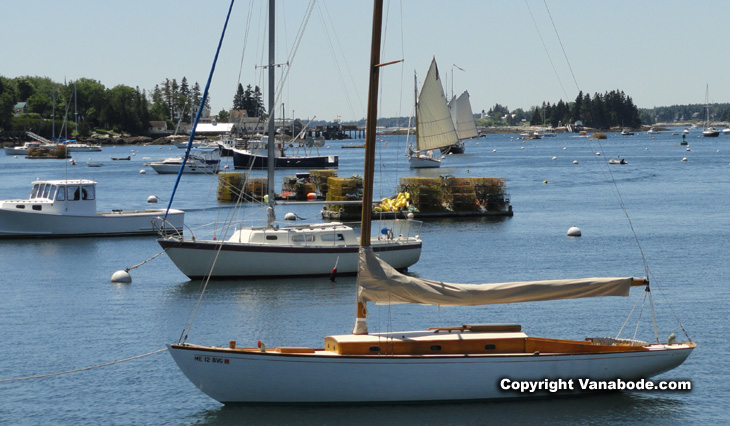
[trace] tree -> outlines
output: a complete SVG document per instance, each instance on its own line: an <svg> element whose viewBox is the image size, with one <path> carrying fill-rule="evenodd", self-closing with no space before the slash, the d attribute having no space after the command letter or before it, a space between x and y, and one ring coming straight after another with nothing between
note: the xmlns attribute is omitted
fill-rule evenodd
<svg viewBox="0 0 730 426"><path fill-rule="evenodd" d="M224 109L217 114L217 118L219 122L228 122L230 118L228 111L227 111Z"/></svg>
<svg viewBox="0 0 730 426"><path fill-rule="evenodd" d="M246 109L245 106L245 102L244 91L243 87L241 83L239 83L238 86L236 93L234 96L233 101L233 109L236 110L241 110Z"/></svg>

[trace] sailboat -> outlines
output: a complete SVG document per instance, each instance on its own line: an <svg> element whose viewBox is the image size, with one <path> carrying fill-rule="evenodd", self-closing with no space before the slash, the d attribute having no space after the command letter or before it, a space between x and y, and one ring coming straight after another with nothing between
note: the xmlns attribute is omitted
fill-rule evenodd
<svg viewBox="0 0 730 426"><path fill-rule="evenodd" d="M703 137L719 137L720 131L714 127L710 126L709 101L709 85L707 85L706 92L706 104L705 108L706 112L706 119L705 126L702 132Z"/></svg>
<svg viewBox="0 0 730 426"><path fill-rule="evenodd" d="M434 57L431 63L422 87L420 94L418 94L417 79L415 85L416 99L415 104L416 136L416 149L410 144L408 150L409 168L436 168L440 167L442 157L434 155L434 150L438 150L458 144L459 140L440 81L437 65Z"/></svg>
<svg viewBox="0 0 730 426"><path fill-rule="evenodd" d="M367 303L412 303L450 306L524 302L587 297L627 295L631 286L649 286L647 281L630 277L559 280L476 285L446 283L401 275L376 256L367 238L361 238L357 286L357 303L355 327L352 334L325 336L323 348L289 346L241 348L232 340L225 346L206 346L187 343L188 330L184 330L182 341L167 346L175 362L197 388L221 403L284 404L423 403L556 395L547 391L530 393L504 391L504 380L541 382L551 380L578 378L597 381L644 379L678 367L690 354L697 344L690 342L647 343L629 339L598 338L582 341L529 337L517 324L489 324L436 327L421 331L369 333L367 326ZM375 134L380 58L382 0L375 0L367 119L362 236L369 235L375 152Z"/></svg>
<svg viewBox="0 0 730 426"><path fill-rule="evenodd" d="M476 128L476 124L473 115L468 92L464 91L457 99L455 95L449 103L449 108L454 124L458 136L458 140L456 144L449 146L440 148L442 153L463 154L465 151L465 145L464 140L475 138L479 136Z"/></svg>
<svg viewBox="0 0 730 426"><path fill-rule="evenodd" d="M276 224L274 183L274 170L279 161L271 161L274 156L274 144L268 144L267 180L268 186L267 225L258 227L242 227L234 230L229 238L200 239L193 236L169 235L156 240L180 271L190 278L244 278L328 276L335 267L338 274L356 274L360 242L355 231L351 226L338 222L319 223L290 226L280 226ZM420 229L421 221L408 220L381 221L380 235L373 237L369 234L365 237L380 257L393 267L400 270L406 269L419 260L423 242L417 233ZM274 135L274 101L275 97L274 76L274 33L272 29L269 34L269 108L268 135ZM274 4L269 3L271 19L274 15ZM234 161L238 151L234 149Z"/></svg>

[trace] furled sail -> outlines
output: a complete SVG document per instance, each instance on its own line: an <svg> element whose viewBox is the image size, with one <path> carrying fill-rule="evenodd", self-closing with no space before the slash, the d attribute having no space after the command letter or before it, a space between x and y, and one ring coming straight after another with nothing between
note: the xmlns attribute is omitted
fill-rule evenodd
<svg viewBox="0 0 730 426"><path fill-rule="evenodd" d="M458 142L458 138L440 81L435 58L431 64L423 84L416 107L417 123L417 147L419 151L435 149L452 145Z"/></svg>
<svg viewBox="0 0 730 426"><path fill-rule="evenodd" d="M454 97L449 103L450 112L458 135L458 140L476 138L478 134L469 98L468 92L464 91L458 98Z"/></svg>
<svg viewBox="0 0 730 426"><path fill-rule="evenodd" d="M379 304L392 304L405 303L450 306L465 306L524 302L608 296L628 296L630 287L634 279L630 277L593 278L483 284L456 284L416 278L401 274L380 259L373 253L372 248L360 248L358 279L358 300L364 302L373 302Z"/></svg>

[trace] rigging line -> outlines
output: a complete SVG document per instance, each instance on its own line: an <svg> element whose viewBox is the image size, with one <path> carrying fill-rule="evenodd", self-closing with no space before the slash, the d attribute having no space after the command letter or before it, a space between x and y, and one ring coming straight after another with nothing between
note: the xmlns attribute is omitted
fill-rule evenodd
<svg viewBox="0 0 730 426"><path fill-rule="evenodd" d="M304 32L308 23L314 8L316 0L312 0L305 14L305 16L300 25L293 47L287 59L287 66L279 82L279 87L277 88L275 97L274 104L278 105L282 96L283 87L288 78L290 72L297 52L303 38Z"/></svg>
<svg viewBox="0 0 730 426"><path fill-rule="evenodd" d="M527 7L532 20L540 39L550 63L563 92L565 95L566 99L569 99L568 95L559 76L543 38L541 33L538 27L535 19L533 15L530 7L526 0L525 0L525 4Z"/></svg>
<svg viewBox="0 0 730 426"><path fill-rule="evenodd" d="M344 50L340 42L341 37L338 37L330 14L325 4L325 14L329 23L329 26L332 30L335 36L334 39L340 52L341 52L345 68L350 81L351 87L356 87L354 79L345 55L343 54ZM343 91L347 100L350 111L353 117L356 117L352 103L353 103L350 96L350 91L347 90L347 86L342 75L342 71L333 48L330 35L325 26L325 31L328 38L328 43L332 52L333 57L340 76L341 83L343 87ZM357 99L360 109L364 116L365 109L358 90L355 90L355 96ZM323 17L320 18L324 21Z"/></svg>
<svg viewBox="0 0 730 426"><path fill-rule="evenodd" d="M547 0L543 0L549 17L562 50L567 64L570 70L573 79L577 89L580 93L580 88L578 84L575 76L573 72L572 67L568 59L567 54L564 47L554 22L547 4Z"/></svg>
<svg viewBox="0 0 730 426"><path fill-rule="evenodd" d="M223 41L231 13L234 4L234 0L231 0L228 12L215 55L213 62L200 103L192 128L184 157L177 176L163 220L166 220L170 209L179 183L192 147L195 135L195 131L206 102L210 85L215 69L216 64Z"/></svg>
<svg viewBox="0 0 730 426"><path fill-rule="evenodd" d="M634 304L628 315L626 319L619 330L616 336L616 339L620 338L620 336L624 329L628 323L640 301L645 297L645 293L641 293Z"/></svg>
<svg viewBox="0 0 730 426"><path fill-rule="evenodd" d="M168 350L164 348L152 352L106 363L82 368L78 369L60 372L31 376L22 377L7 379L0 379L0 383L11 382L34 379L44 378L80 372L95 369L125 362L141 358L158 353Z"/></svg>
<svg viewBox="0 0 730 426"><path fill-rule="evenodd" d="M240 63L238 76L237 83L237 88L239 84L240 85L245 53L249 36L250 26L253 11L253 7L254 1L249 2L249 7L247 15L246 24L244 35L243 49L242 50Z"/></svg>

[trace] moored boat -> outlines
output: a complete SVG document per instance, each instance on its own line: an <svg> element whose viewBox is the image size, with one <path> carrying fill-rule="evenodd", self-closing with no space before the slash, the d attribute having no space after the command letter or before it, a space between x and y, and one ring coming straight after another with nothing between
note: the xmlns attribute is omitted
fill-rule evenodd
<svg viewBox="0 0 730 426"><path fill-rule="evenodd" d="M83 179L79 180L40 180L33 182L32 190L29 199L0 200L0 238L42 237L106 236L156 234L161 233L182 233L184 221L184 212L180 210L171 211L165 220L161 219L165 213L165 209L125 210L113 210L109 212L96 212L97 189L95 181Z"/></svg>

